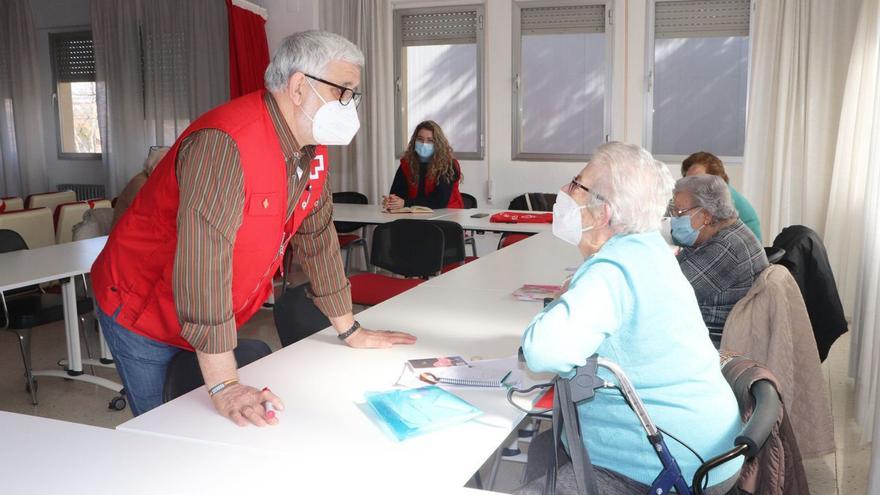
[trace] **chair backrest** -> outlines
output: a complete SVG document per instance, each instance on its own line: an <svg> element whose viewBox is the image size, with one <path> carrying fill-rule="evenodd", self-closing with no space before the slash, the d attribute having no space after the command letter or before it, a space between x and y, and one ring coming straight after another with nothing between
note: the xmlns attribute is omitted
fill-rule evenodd
<svg viewBox="0 0 880 495"><path fill-rule="evenodd" d="M195 353L181 350L171 360L167 368L165 381L163 389L163 403L168 402L205 384ZM238 344L234 352L238 368L240 368L272 353L266 342L251 339L239 339Z"/></svg>
<svg viewBox="0 0 880 495"><path fill-rule="evenodd" d="M427 277L440 272L443 266L443 257L445 248L444 235L440 227L428 221L411 219L399 219L392 222L378 225L373 232L371 259L373 265L407 277Z"/></svg>
<svg viewBox="0 0 880 495"><path fill-rule="evenodd" d="M86 212L92 209L111 209L111 204L110 200L101 199L62 204L57 206L54 214L56 233L56 243L72 242L73 238L73 228L80 223L84 221Z"/></svg>
<svg viewBox="0 0 880 495"><path fill-rule="evenodd" d="M33 194L27 197L25 204L28 209L31 209L44 207L49 208L50 212L54 212L55 207L60 204L76 202L77 200L76 195L74 191L69 190L67 191L51 192L47 193Z"/></svg>
<svg viewBox="0 0 880 495"><path fill-rule="evenodd" d="M443 265L445 266L449 264L464 261L466 256L464 240L464 233L461 225L455 222L442 220L430 220L430 222L438 227L443 231L444 239L444 246Z"/></svg>
<svg viewBox="0 0 880 495"><path fill-rule="evenodd" d="M336 192L332 193L332 199L333 203L344 204L360 204L365 205L369 203L367 196L361 193L353 191L346 191L342 192ZM337 232L342 233L350 233L364 226L366 224L354 222L338 222L333 222Z"/></svg>
<svg viewBox="0 0 880 495"><path fill-rule="evenodd" d="M72 241L72 232L73 226L79 223L83 220L83 215L90 209L88 202L64 203L57 206L54 214L56 233L56 243L63 243Z"/></svg>
<svg viewBox="0 0 880 495"><path fill-rule="evenodd" d="M477 208L478 204L477 199L473 196L469 194L465 193L460 193L463 201L464 208L467 209Z"/></svg>
<svg viewBox="0 0 880 495"><path fill-rule="evenodd" d="M46 208L39 208L8 212L0 214L0 229L7 229L15 231L24 239L29 249L33 249L55 244L55 232L52 220L52 213Z"/></svg>
<svg viewBox="0 0 880 495"><path fill-rule="evenodd" d="M353 191L344 191L342 192L336 192L332 193L332 199L333 203L350 204L368 204L369 202L367 196L361 193Z"/></svg>
<svg viewBox="0 0 880 495"><path fill-rule="evenodd" d="M540 211L553 211L553 206L556 200L556 193L525 193L514 198L509 204L508 209L515 210Z"/></svg>
<svg viewBox="0 0 880 495"><path fill-rule="evenodd" d="M23 238L16 231L5 229L0 229L0 253L4 253L9 252L28 249L27 245ZM35 291L39 289L39 285L34 285L3 292L5 296ZM4 322L0 327L5 326L7 322Z"/></svg>
<svg viewBox="0 0 880 495"><path fill-rule="evenodd" d="M784 249L785 253L778 264L785 266L795 279L805 302L813 329L820 359L825 360L831 347L838 337L847 331L848 325L836 283L822 238L814 230L802 225L793 225L783 229L773 242L773 247Z"/></svg>
<svg viewBox="0 0 880 495"><path fill-rule="evenodd" d="M285 290L282 296L276 299L273 309L273 314L276 327L281 344L285 347L310 336L331 325L330 321L317 307L309 296L310 284L306 283Z"/></svg>
<svg viewBox="0 0 880 495"><path fill-rule="evenodd" d="M770 264L776 264L780 262L786 253L785 249L777 247L764 247L765 254Z"/></svg>
<svg viewBox="0 0 880 495"><path fill-rule="evenodd" d="M24 200L19 197L4 197L6 198L1 198L5 205L5 212L17 211L24 209Z"/></svg>
<svg viewBox="0 0 880 495"><path fill-rule="evenodd" d="M21 250L29 248L23 238L15 231L7 229L0 229L0 253L3 253Z"/></svg>

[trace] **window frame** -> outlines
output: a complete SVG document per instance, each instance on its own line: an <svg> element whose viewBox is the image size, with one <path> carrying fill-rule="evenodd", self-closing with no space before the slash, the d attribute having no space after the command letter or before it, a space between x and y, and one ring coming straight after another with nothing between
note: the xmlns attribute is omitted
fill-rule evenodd
<svg viewBox="0 0 880 495"><path fill-rule="evenodd" d="M60 105L58 95L58 72L55 41L58 39L81 39L86 35L94 43L93 31L89 29L83 29L74 31L57 31L48 33L50 62L52 82L51 95L54 119L54 124L56 136L57 154L59 160L86 160L93 161L102 159L102 153L68 152L63 150L63 137L61 129L60 114Z"/></svg>
<svg viewBox="0 0 880 495"><path fill-rule="evenodd" d="M606 61L603 127L603 142L609 142L612 129L612 108L615 41L614 32L614 0L542 0L540 1L514 1L512 8L512 56L511 89L512 93L511 116L511 159L517 161L570 162L580 162L589 160L592 154L536 153L522 151L522 94L520 90L520 77L522 66L522 53L521 12L523 8L557 7L561 6L604 5L605 11Z"/></svg>
<svg viewBox="0 0 880 495"><path fill-rule="evenodd" d="M407 15L420 14L465 12L475 11L477 18L476 34L477 114L477 131L478 139L476 152L455 152L456 159L463 160L484 160L486 146L485 121L486 116L485 107L485 56L484 52L485 40L484 20L485 16L485 7L482 3L450 6L417 8L394 8L393 13L393 70L395 115L394 116L394 142L396 158L400 159L404 154L409 136L404 136L408 111L404 95L404 81L406 66L403 55L402 34L402 17Z"/></svg>
<svg viewBox="0 0 880 495"><path fill-rule="evenodd" d="M648 0L646 9L645 64L644 99L643 147L653 154L653 119L654 95L655 43L656 3L661 2L675 2L687 0ZM747 81L745 117L747 126L748 120L748 106L751 77L751 64L753 49L753 40L755 25L753 21L756 7L756 0L749 0L749 9L750 15L747 71L746 76ZM667 164L681 164L688 155L672 154L654 154L655 158ZM725 165L742 165L744 161L744 155L737 156L717 156Z"/></svg>

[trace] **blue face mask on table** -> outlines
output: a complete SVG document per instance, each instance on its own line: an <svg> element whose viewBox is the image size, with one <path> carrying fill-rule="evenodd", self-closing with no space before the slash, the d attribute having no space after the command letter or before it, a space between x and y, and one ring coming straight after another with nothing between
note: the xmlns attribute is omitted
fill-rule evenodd
<svg viewBox="0 0 880 495"><path fill-rule="evenodd" d="M433 155L434 151L434 147L433 143L416 142L414 148L416 153L420 158L425 159L429 158Z"/></svg>
<svg viewBox="0 0 880 495"><path fill-rule="evenodd" d="M683 246L693 246L697 239L702 226L698 229L694 229L691 223L691 217L689 216L671 217L671 235L676 244Z"/></svg>

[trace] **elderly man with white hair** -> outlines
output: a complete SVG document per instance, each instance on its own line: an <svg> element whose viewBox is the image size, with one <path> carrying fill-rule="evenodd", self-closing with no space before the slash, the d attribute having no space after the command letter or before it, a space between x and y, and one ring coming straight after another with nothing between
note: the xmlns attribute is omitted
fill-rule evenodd
<svg viewBox="0 0 880 495"><path fill-rule="evenodd" d="M344 272L332 218L325 145L347 145L359 128L357 112L363 55L350 41L329 32L307 31L287 37L275 53L265 75L265 89L245 95L212 110L195 120L170 149L119 221L92 270L98 316L135 415L160 405L167 364L181 350L195 351L208 392L217 411L240 426L276 424L278 420L266 403L282 410L283 402L266 387L253 387L239 383L233 351L237 344L237 329L254 315L273 289L272 278L280 268L285 250L290 244L309 279L315 304L329 319L344 343L353 347L384 347L415 342L415 337L404 333L372 331L359 326L353 317L349 285Z"/></svg>
<svg viewBox="0 0 880 495"><path fill-rule="evenodd" d="M722 331L727 318L736 303L747 294L758 275L769 265L766 255L760 243L748 226L741 221L733 202L729 188L721 177L712 175L697 175L681 178L676 182L673 201L670 211L673 240L682 247L677 257L683 273L693 287L705 323L716 346L720 345Z"/></svg>
<svg viewBox="0 0 880 495"><path fill-rule="evenodd" d="M522 348L530 370L568 375L595 353L619 364L629 377L655 423L669 433L667 444L688 481L702 463L684 444L706 460L730 449L741 427L736 399L720 371L719 357L708 336L692 290L658 229L671 195L673 182L667 167L638 146L614 142L599 146L584 169L559 191L554 209L553 232L557 237L578 247L585 259L558 300L548 305L530 324L522 338ZM616 390L597 390L594 400L577 406L584 443L591 457L599 494L645 494L663 469L636 416ZM542 493L546 461L553 458L552 434L540 434L530 446L526 485L518 494ZM738 458L710 471L708 494L724 494L735 484L742 461ZM566 461L557 474L557 493L577 493L573 465ZM599 372L604 379L614 381L603 369Z"/></svg>

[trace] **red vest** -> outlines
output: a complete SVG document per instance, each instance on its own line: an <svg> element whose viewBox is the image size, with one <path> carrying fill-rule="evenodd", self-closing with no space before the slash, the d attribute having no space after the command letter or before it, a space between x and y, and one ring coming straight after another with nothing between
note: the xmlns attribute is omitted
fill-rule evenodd
<svg viewBox="0 0 880 495"><path fill-rule="evenodd" d="M202 129L213 128L224 131L236 142L243 172L245 198L242 221L235 238L232 265L232 299L235 322L239 327L258 310L272 289L272 280L282 261L285 246L320 197L327 174L326 148L319 146L310 167L309 182L289 222L285 223L288 195L288 178L280 142L263 99L264 91L257 91L231 101L206 113L190 125L159 164L111 233L107 245L92 266L93 289L99 307L110 316L119 308L117 320L122 326L146 337L185 349L193 347L180 336L181 328L172 291L172 278L177 242L177 217L179 194L175 164L180 143L190 134Z"/></svg>
<svg viewBox="0 0 880 495"><path fill-rule="evenodd" d="M400 164L400 168L406 180L408 188L408 199L415 199L418 195L418 182L413 178L411 168L405 158L401 158ZM457 179L452 185L452 192L445 208L464 208L464 205L459 188L459 182ZM436 187L436 179L429 176L425 180L425 194L430 194ZM459 177L461 173L460 166L456 159L454 162L454 168Z"/></svg>

